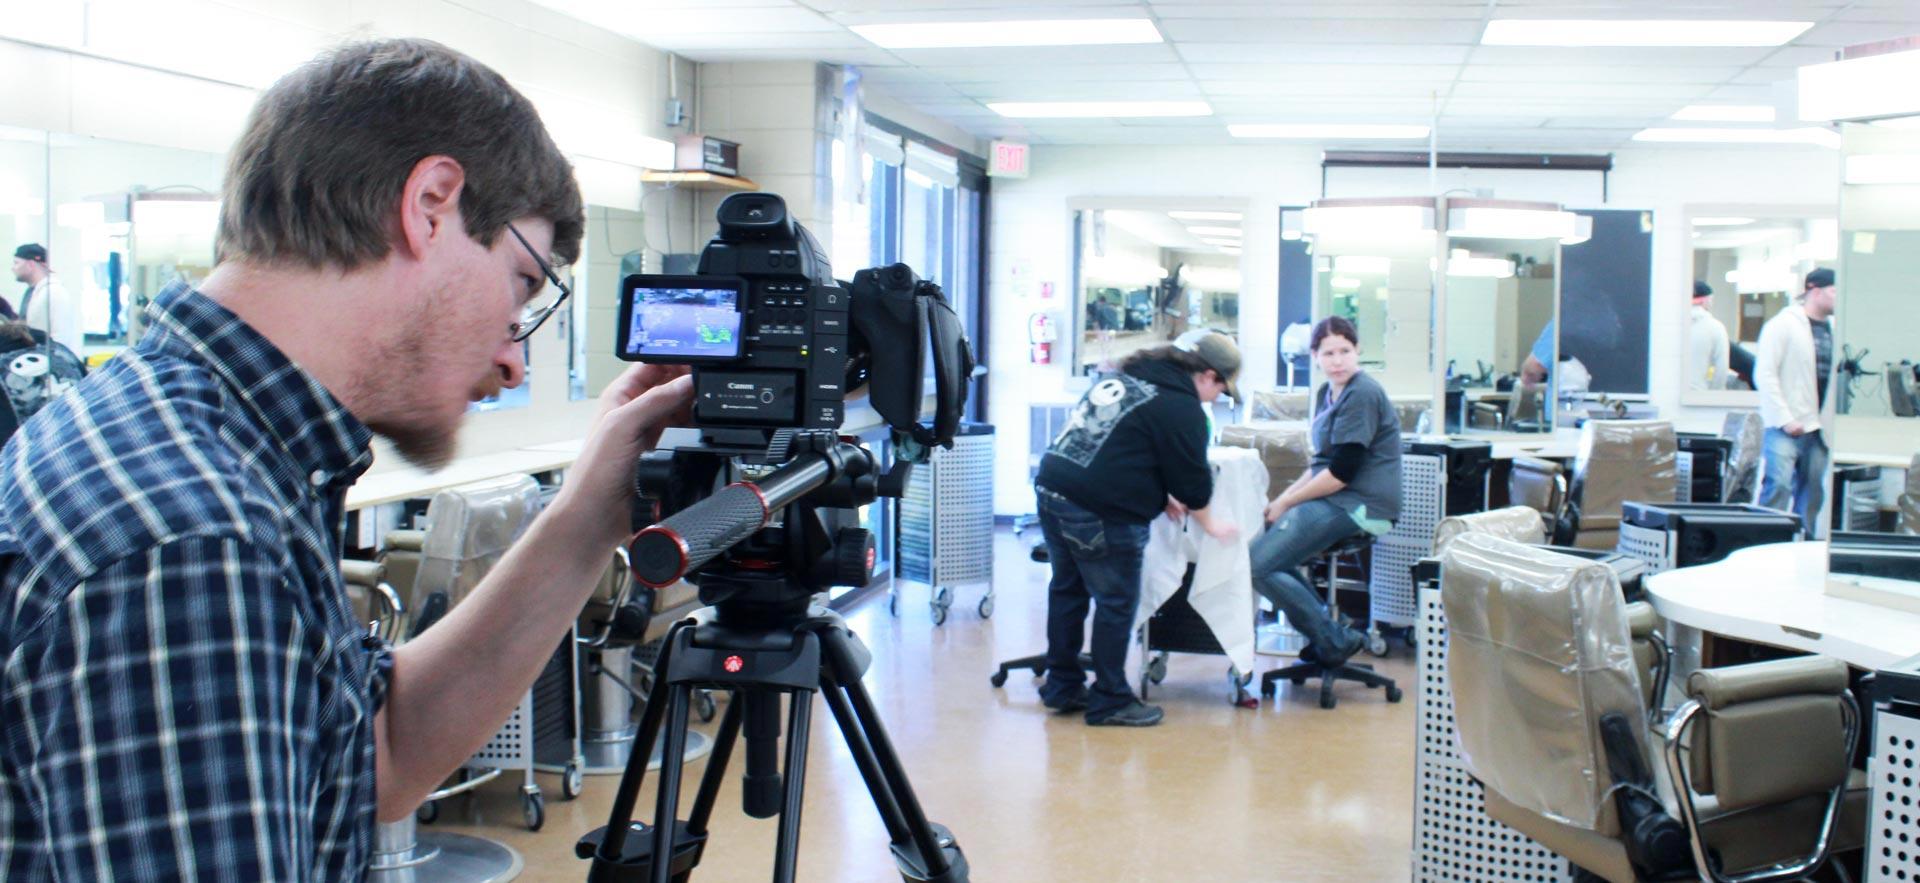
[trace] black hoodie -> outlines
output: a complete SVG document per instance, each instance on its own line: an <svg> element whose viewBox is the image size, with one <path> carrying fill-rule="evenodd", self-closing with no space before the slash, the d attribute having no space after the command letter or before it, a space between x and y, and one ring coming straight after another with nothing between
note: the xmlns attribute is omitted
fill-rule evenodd
<svg viewBox="0 0 1920 883"><path fill-rule="evenodd" d="M1212 494L1212 473L1206 458L1207 422L1191 374L1170 362L1150 361L1100 380L1078 403L1065 430L1052 443L1042 461L1035 483L1107 519L1129 523L1148 523L1164 510L1169 495L1193 509L1205 508Z"/></svg>

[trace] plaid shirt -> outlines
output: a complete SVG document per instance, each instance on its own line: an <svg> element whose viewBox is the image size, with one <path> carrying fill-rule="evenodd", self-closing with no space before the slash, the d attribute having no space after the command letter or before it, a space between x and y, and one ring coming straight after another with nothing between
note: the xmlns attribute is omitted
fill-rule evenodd
<svg viewBox="0 0 1920 883"><path fill-rule="evenodd" d="M383 699L391 657L355 623L339 573L346 490L371 462L370 434L329 392L250 327L206 296L178 285L159 296L141 342L34 417L0 453L0 880L360 880L368 864L375 818L373 717Z"/></svg>

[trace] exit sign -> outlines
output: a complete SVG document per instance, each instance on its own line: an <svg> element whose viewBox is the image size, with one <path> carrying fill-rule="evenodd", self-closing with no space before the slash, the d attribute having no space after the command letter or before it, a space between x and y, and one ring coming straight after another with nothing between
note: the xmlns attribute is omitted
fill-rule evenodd
<svg viewBox="0 0 1920 883"><path fill-rule="evenodd" d="M992 145L989 175L994 177L1027 178L1030 170L1030 148L1028 144L995 140Z"/></svg>

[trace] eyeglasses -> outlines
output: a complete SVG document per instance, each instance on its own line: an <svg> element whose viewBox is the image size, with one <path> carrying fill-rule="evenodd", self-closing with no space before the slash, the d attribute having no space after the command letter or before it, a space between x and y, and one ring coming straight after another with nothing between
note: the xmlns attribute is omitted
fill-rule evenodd
<svg viewBox="0 0 1920 883"><path fill-rule="evenodd" d="M526 341L570 296L571 290L547 259L541 256L512 224L508 224L507 228L532 257L552 288L559 292L549 303L543 296L537 295L523 306L520 319L509 326L511 339L516 342Z"/></svg>

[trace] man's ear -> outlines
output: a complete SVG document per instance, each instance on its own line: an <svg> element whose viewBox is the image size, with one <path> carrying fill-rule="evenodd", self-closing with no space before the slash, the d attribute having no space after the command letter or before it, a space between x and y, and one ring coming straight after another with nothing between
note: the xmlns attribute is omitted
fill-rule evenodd
<svg viewBox="0 0 1920 883"><path fill-rule="evenodd" d="M460 198L464 185L464 169L459 162L447 155L427 156L416 163L404 184L400 202L400 236L397 246L408 256L417 259L423 257L429 244L450 234L466 235L459 213Z"/></svg>

